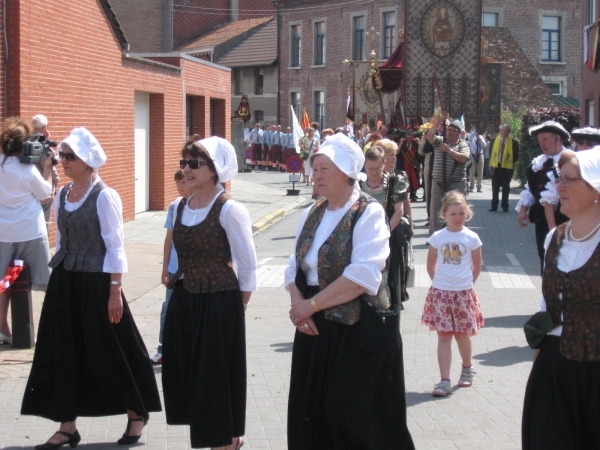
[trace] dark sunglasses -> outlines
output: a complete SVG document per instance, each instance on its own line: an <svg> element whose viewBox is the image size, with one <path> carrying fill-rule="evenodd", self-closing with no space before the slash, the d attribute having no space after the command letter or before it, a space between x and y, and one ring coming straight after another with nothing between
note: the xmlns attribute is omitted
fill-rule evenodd
<svg viewBox="0 0 600 450"><path fill-rule="evenodd" d="M199 167L204 165L208 165L208 162L197 159L192 159L190 160L180 160L180 167L182 170L185 169L186 165L189 165L190 169L194 170L199 168Z"/></svg>
<svg viewBox="0 0 600 450"><path fill-rule="evenodd" d="M594 147L598 145L600 143L586 140L578 140L576 139L575 141L579 147L580 146Z"/></svg>
<svg viewBox="0 0 600 450"><path fill-rule="evenodd" d="M70 162L72 162L79 158L77 157L78 156L71 152L66 153L60 150L58 154L60 159L65 159Z"/></svg>

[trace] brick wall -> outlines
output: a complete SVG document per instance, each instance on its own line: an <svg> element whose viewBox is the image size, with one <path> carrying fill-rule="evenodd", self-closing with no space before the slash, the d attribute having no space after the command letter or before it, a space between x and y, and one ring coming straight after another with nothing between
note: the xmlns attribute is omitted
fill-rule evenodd
<svg viewBox="0 0 600 450"><path fill-rule="evenodd" d="M60 141L76 126L85 126L98 138L108 156L108 161L100 171L102 178L122 196L125 220L133 219L135 194L134 181L134 92L150 93L150 208L164 210L177 194L173 178L182 145L186 137L185 122L186 94L221 100L224 104L216 114L223 127L224 136L230 138L230 101L231 83L229 70L210 64L202 64L184 59L174 58L169 62L177 64L181 68L166 67L141 60L124 58L118 41L99 3L49 0L23 0L7 3L7 28L9 52L8 66L9 80L7 92L8 114L29 118L38 113L46 115L50 122L50 130L54 139ZM210 101L204 103L204 114L207 119L210 115ZM198 125L204 127L204 136L209 135L208 119ZM63 17L70 17L68 24L63 21ZM62 182L69 181L63 175ZM40 28L48 32L39 33Z"/></svg>
<svg viewBox="0 0 600 450"><path fill-rule="evenodd" d="M163 0L111 0L111 4L117 15L131 48L131 52L157 52L170 51L164 47L164 26L163 21L164 13Z"/></svg>
<svg viewBox="0 0 600 450"><path fill-rule="evenodd" d="M487 42L487 46L484 50L485 56L490 57L499 62L503 63L502 70L502 108L517 112L529 107L538 107L554 105L555 99L541 79L540 75L533 65L525 55L524 52L513 37L509 29L505 27L482 27L482 36Z"/></svg>
<svg viewBox="0 0 600 450"><path fill-rule="evenodd" d="M600 74L587 68L587 64L582 66L582 85L581 110L581 122L582 126L587 124L597 127L600 125ZM581 29L588 24L589 20L587 12L587 0L581 0L583 11ZM594 101L594 117L592 121L588 110L588 102ZM590 49L592 45L596 29L592 28L589 32L589 37ZM600 1L596 0L596 16L591 20L597 20L600 15ZM588 56L592 53L590 50Z"/></svg>
<svg viewBox="0 0 600 450"><path fill-rule="evenodd" d="M284 10L296 4L292 1L288 1L283 4L282 24L280 37L281 57L279 62L281 73L280 95L281 123L284 128L291 124L290 102L291 91L302 90L302 100L312 121L314 117L314 90L325 90L325 123L327 127L335 127L345 125L347 91L350 85L349 68L343 64L343 59L351 59L351 17L354 12L365 12L367 29L372 26L380 32L381 10L395 8L398 23L402 23L403 10L399 3L382 0L377 0L367 5L361 4L340 7L337 1L324 1L317 0L304 2L303 6L318 4L326 12L302 11L296 12ZM326 19L326 63L324 68L311 68L313 61L313 33L314 21ZM301 53L302 67L298 69L289 69L290 63L290 22L302 24L302 36ZM365 41L365 55L371 51L370 40ZM380 54L380 43L378 39L376 50Z"/></svg>

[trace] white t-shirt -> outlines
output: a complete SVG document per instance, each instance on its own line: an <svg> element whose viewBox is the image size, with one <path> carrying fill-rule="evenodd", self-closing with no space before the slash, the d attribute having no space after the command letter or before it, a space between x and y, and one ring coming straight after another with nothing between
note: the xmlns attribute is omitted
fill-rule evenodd
<svg viewBox="0 0 600 450"><path fill-rule="evenodd" d="M446 227L434 233L428 240L430 247L437 249L437 265L432 283L432 286L438 289L454 291L467 290L473 288L472 263L472 252L483 245L477 234L465 227L461 231L457 232L448 231Z"/></svg>
<svg viewBox="0 0 600 450"><path fill-rule="evenodd" d="M6 158L4 154L0 154L0 242L23 242L46 236L47 230L43 210L40 202L50 197L52 193L52 185L43 179L35 165L20 163L18 157L13 156Z"/></svg>

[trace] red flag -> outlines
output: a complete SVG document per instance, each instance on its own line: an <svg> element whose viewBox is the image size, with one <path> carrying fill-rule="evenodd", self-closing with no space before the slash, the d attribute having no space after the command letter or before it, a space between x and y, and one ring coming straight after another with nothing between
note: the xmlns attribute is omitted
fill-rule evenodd
<svg viewBox="0 0 600 450"><path fill-rule="evenodd" d="M308 114L305 108L303 108L302 121L302 128L305 129L310 127L310 121L308 115Z"/></svg>

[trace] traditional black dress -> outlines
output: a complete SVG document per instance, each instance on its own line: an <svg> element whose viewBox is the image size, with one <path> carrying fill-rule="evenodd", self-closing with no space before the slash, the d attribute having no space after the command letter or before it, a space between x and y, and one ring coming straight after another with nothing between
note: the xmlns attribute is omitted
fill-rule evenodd
<svg viewBox="0 0 600 450"><path fill-rule="evenodd" d="M600 449L600 298L598 294L600 287L600 240L597 236L585 242L579 243L566 241L566 223L557 227L552 236L546 254L542 289L547 310L555 324L563 323L560 336L547 335L532 368L525 394L522 425L522 442L524 450L556 449L565 450ZM563 271L566 267L558 268L559 251L567 246L564 259L573 270ZM592 254L582 266L578 267L585 258L583 246L588 246L586 256L593 249Z"/></svg>
<svg viewBox="0 0 600 450"><path fill-rule="evenodd" d="M153 368L148 353L123 295L123 316L119 324L110 324L108 312L108 302L110 294L110 274L102 271L107 249L101 233L102 224L98 214L98 202L116 202L111 209L120 215L121 205L117 193L107 188L103 197L98 200L106 186L98 179L78 208L70 212L64 208L69 186L63 188L57 199L59 208L55 209L60 237L60 248L49 264L53 268L42 309L33 363L23 400L21 414L41 416L57 422L72 421L81 416L103 416L123 414L129 409L143 416L162 409ZM116 223L121 223L120 217L115 217Z"/></svg>
<svg viewBox="0 0 600 450"><path fill-rule="evenodd" d="M192 448L219 447L231 444L232 438L244 435L245 429L247 380L246 375L245 319L239 281L232 267L232 247L226 231L221 224L221 215L231 197L220 191L204 220L194 226L185 226L182 221L186 200L180 202L173 231L173 240L178 256L178 272L171 278L174 289L167 311L164 328L162 377L167 423L171 425L189 425ZM237 236L246 235L248 261L255 263L249 216L244 207L231 200L229 214L238 214L239 221L227 216L228 223L248 223L236 231ZM249 278L255 281L255 268ZM238 263L238 275L244 270Z"/></svg>
<svg viewBox="0 0 600 450"><path fill-rule="evenodd" d="M406 408L402 343L399 331L398 316L391 307L387 282L387 270L383 270L378 295L364 295L347 303L318 312L312 316L319 333L316 337L296 331L294 342L288 409L288 450L382 450L415 449L406 422ZM349 262L352 251L353 230L369 203L376 200L362 193L360 198L353 197L351 206L334 213L344 215L318 251L318 286L309 286L301 265L315 238L316 231L323 219L334 222L332 212L326 212L327 200L319 201L308 215L298 239L294 259L297 263L288 269L290 273L296 272L295 284L306 299L310 299L340 276ZM366 229L375 224L370 222L362 227L363 237L358 225L355 232L369 244L374 243L366 235Z"/></svg>

